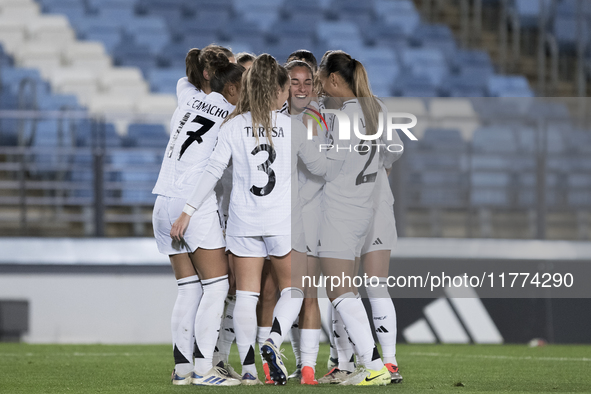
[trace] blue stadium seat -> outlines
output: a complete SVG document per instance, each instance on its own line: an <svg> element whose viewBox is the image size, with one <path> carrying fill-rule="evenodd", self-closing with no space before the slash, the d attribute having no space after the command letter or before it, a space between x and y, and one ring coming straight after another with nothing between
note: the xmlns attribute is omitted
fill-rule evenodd
<svg viewBox="0 0 591 394"><path fill-rule="evenodd" d="M591 207L591 174L587 173L573 173L569 174L567 182L568 188L567 202L569 206L576 207Z"/></svg>
<svg viewBox="0 0 591 394"><path fill-rule="evenodd" d="M482 127L474 131L472 141L473 151L477 153L515 153L518 151L517 146L517 139L513 128L505 125L494 125L490 126Z"/></svg>
<svg viewBox="0 0 591 394"><path fill-rule="evenodd" d="M420 22L420 16L413 3L411 0L401 0L397 1L375 1L376 12L379 18L383 20L390 25L400 27L403 31L405 35L410 36L419 24Z"/></svg>
<svg viewBox="0 0 591 394"><path fill-rule="evenodd" d="M105 19L93 16L94 17L88 17L73 21L73 24L76 29L79 36L83 39L93 41L99 41L103 43L107 51L110 52L122 41L122 22Z"/></svg>
<svg viewBox="0 0 591 394"><path fill-rule="evenodd" d="M129 125L128 130L128 134L124 141L124 146L135 147L147 147L160 148L164 150L169 140L169 135L161 124L146 124L134 123Z"/></svg>
<svg viewBox="0 0 591 394"><path fill-rule="evenodd" d="M125 26L125 32L137 42L138 44L147 46L152 54L156 54L166 45L170 42L171 37L166 24L163 18L154 16L145 16L147 17L129 19Z"/></svg>
<svg viewBox="0 0 591 394"><path fill-rule="evenodd" d="M0 85L3 89L5 88L9 89L16 94L19 90L20 83L24 80L30 80L40 84L43 82L38 70L34 69L15 67L3 67L0 73Z"/></svg>
<svg viewBox="0 0 591 394"><path fill-rule="evenodd" d="M472 206L482 207L487 206L508 207L510 204L510 200L508 191L511 180L509 173L497 172L475 171L471 173L470 182L471 182L470 201Z"/></svg>
<svg viewBox="0 0 591 394"><path fill-rule="evenodd" d="M221 35L224 41L239 41L248 44L253 50L256 53L264 52L266 39L265 38L265 33L255 25L252 23L243 19L237 19L228 24L226 28Z"/></svg>
<svg viewBox="0 0 591 394"><path fill-rule="evenodd" d="M1 68L12 67L13 63L13 60L11 56L5 52L3 47L1 43L0 45L0 66Z"/></svg>
<svg viewBox="0 0 591 394"><path fill-rule="evenodd" d="M86 122L80 122L76 135L76 145L80 147L89 147L96 143L103 142L105 147L110 148L122 147L122 139L116 131L115 126L111 123L106 123L102 124Z"/></svg>
<svg viewBox="0 0 591 394"><path fill-rule="evenodd" d="M533 97L534 95L525 76L511 75L491 75L488 79L488 91L490 96L495 97Z"/></svg>
<svg viewBox="0 0 591 394"><path fill-rule="evenodd" d="M114 181L121 183L121 189L115 189L110 191L120 192L120 202L128 204L138 203L153 204L156 197L150 193L158 177L161 158L161 151L157 155L153 149L145 150L131 150L130 149L113 151L108 159L108 177Z"/></svg>
<svg viewBox="0 0 591 394"><path fill-rule="evenodd" d="M112 55L114 59L114 64L118 66L134 66L140 68L145 76L148 74L150 70L156 67L158 63L158 58L155 56L147 45L130 40L121 42L118 46L113 49Z"/></svg>
<svg viewBox="0 0 591 394"><path fill-rule="evenodd" d="M439 92L435 83L430 79L423 76L410 74L407 72L399 75L397 79L393 90L394 94L406 97L421 97L426 98L439 96Z"/></svg>
<svg viewBox="0 0 591 394"><path fill-rule="evenodd" d="M359 27L352 22L339 21L341 22L325 22L317 26L316 29L317 35L320 40L327 41L331 39L335 39L348 40L359 41L361 38Z"/></svg>
<svg viewBox="0 0 591 394"><path fill-rule="evenodd" d="M537 174L534 172L522 172L518 174L517 181L517 205L521 207L528 208L534 207L537 202ZM545 204L550 207L558 206L560 199L560 195L565 188L557 174L546 174L545 179L545 193L544 191Z"/></svg>
<svg viewBox="0 0 591 394"><path fill-rule="evenodd" d="M472 75L476 74L482 76L487 76L494 73L494 68L489 55L486 51L478 50L471 50L459 49L451 60L453 68L461 74ZM483 81L483 86L486 85L486 81Z"/></svg>
<svg viewBox="0 0 591 394"><path fill-rule="evenodd" d="M436 48L407 48L402 50L401 58L404 65L412 74L418 77L425 77L436 87L440 86L444 78L448 73L448 67L443 54L442 51Z"/></svg>
<svg viewBox="0 0 591 394"><path fill-rule="evenodd" d="M189 36L197 37L200 35L204 35L216 37L221 34L229 22L230 18L230 14L226 11L203 11L198 14L197 18L191 19L186 18L181 20L179 26L172 26L172 31L177 40L182 41L184 37ZM208 42L205 45L212 43Z"/></svg>
<svg viewBox="0 0 591 394"><path fill-rule="evenodd" d="M274 33L269 35L269 39L273 42L283 41L284 39L293 40L299 39L306 40L313 40L315 37L316 22L315 24L313 20L294 18L287 20L276 21L270 30Z"/></svg>
<svg viewBox="0 0 591 394"><path fill-rule="evenodd" d="M427 150L451 152L462 153L466 153L467 146L466 141L464 141L458 129L427 128L424 133L421 143L421 148Z"/></svg>
<svg viewBox="0 0 591 394"><path fill-rule="evenodd" d="M367 45L372 45L383 47L389 47L395 50L399 50L408 46L408 39L402 27L390 25L381 20L376 23L368 24L360 27L362 36Z"/></svg>
<svg viewBox="0 0 591 394"><path fill-rule="evenodd" d="M282 18L288 20L296 20L301 22L310 21L314 25L321 20L324 19L324 9L320 3L310 0L285 0L283 3L279 11Z"/></svg>
<svg viewBox="0 0 591 394"><path fill-rule="evenodd" d="M310 37L288 36L280 36L278 45L286 50L289 54L295 50L300 49L306 49L314 52L315 46L314 40ZM277 62L281 63L288 58L277 58Z"/></svg>
<svg viewBox="0 0 591 394"><path fill-rule="evenodd" d="M150 83L152 91L158 93L163 93L176 94L176 85L179 79L186 75L186 71L184 67L182 68L172 68L162 69L158 68L150 70L148 75L148 79Z"/></svg>
<svg viewBox="0 0 591 394"><path fill-rule="evenodd" d="M521 27L524 28L537 28L539 25L539 18L541 15L543 5L545 10L546 20L552 15L551 4L551 0L513 0L514 4L513 5L515 11L519 18Z"/></svg>
<svg viewBox="0 0 591 394"><path fill-rule="evenodd" d="M486 97L486 81L482 78L482 74L476 73L461 73L459 74L452 74L445 78L442 83L442 90L448 95L452 97Z"/></svg>
<svg viewBox="0 0 591 394"><path fill-rule="evenodd" d="M37 102L38 104L39 110L80 110L84 108L79 104L76 96L72 95L53 94L43 97L39 98Z"/></svg>
<svg viewBox="0 0 591 394"><path fill-rule="evenodd" d="M436 48L442 51L446 59L450 60L454 59L457 46L452 31L447 25L437 24L420 24L415 30L410 39L410 43L414 46L420 46L424 48Z"/></svg>
<svg viewBox="0 0 591 394"><path fill-rule="evenodd" d="M576 17L564 16L558 15L554 18L552 29L560 50L571 53L575 52L579 35L577 33L577 21ZM585 37L584 39L585 45L588 41L587 35L589 30L587 22L583 21L581 26L582 32L581 37Z"/></svg>
<svg viewBox="0 0 591 394"><path fill-rule="evenodd" d="M77 0L41 0L42 11L53 14L64 14L70 19L80 18L87 14L87 10L84 2Z"/></svg>
<svg viewBox="0 0 591 394"><path fill-rule="evenodd" d="M419 203L425 207L432 208L436 207L455 208L465 207L466 203L466 199L465 176L461 173L449 171L443 171L432 170L421 172L419 176L420 182L419 193Z"/></svg>

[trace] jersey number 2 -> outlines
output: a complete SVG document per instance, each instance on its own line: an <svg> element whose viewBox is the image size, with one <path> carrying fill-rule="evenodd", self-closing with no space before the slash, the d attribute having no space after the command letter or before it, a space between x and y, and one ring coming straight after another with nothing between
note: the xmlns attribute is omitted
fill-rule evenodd
<svg viewBox="0 0 591 394"><path fill-rule="evenodd" d="M376 145L372 142L370 150L366 151L359 151L360 156L366 155L369 151L370 153L369 157L366 163L361 172L357 175L356 180L356 186L365 183L376 182L377 172L368 174L364 174L370 165L376 153Z"/></svg>
<svg viewBox="0 0 591 394"><path fill-rule="evenodd" d="M202 136L210 130L215 124L215 122L202 116L198 115L192 120L192 123L197 123L201 125L199 129L195 131L188 131L187 133L188 137L183 144L179 153L178 160L180 160L182 156L188 147L195 141L199 144L203 142Z"/></svg>
<svg viewBox="0 0 591 394"><path fill-rule="evenodd" d="M253 185L250 190L254 195L259 197L267 195L274 189L276 182L276 177L274 171L269 167L276 160L276 153L272 146L267 144L263 144L254 148L251 154L256 155L262 151L266 151L268 154L268 159L263 163L257 166L257 169L266 173L268 177L268 181L266 185L261 188Z"/></svg>

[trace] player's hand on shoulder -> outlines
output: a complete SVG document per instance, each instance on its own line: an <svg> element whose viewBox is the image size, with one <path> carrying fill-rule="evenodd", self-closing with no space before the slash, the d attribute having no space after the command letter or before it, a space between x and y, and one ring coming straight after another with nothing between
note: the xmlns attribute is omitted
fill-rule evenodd
<svg viewBox="0 0 591 394"><path fill-rule="evenodd" d="M190 222L191 217L183 211L178 219L173 223L170 234L171 238L176 241L181 242L184 236L184 234Z"/></svg>

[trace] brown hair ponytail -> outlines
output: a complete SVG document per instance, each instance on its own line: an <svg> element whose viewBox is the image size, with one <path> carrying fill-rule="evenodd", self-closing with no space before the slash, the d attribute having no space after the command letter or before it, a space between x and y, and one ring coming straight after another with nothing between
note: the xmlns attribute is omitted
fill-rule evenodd
<svg viewBox="0 0 591 394"><path fill-rule="evenodd" d="M204 78L203 73L204 70L211 71L209 63L213 55L221 54L227 58L233 57L232 51L219 45L211 44L200 50L197 48L192 48L188 53L185 60L186 66L186 74L189 81L192 84L198 89L204 91L209 87L209 82Z"/></svg>
<svg viewBox="0 0 591 394"><path fill-rule="evenodd" d="M366 70L362 64L348 54L342 51L333 51L324 55L318 70L328 76L333 73L338 73L346 82L351 90L357 98L366 98L359 100L365 120L366 126L366 135L374 135L377 131L379 115L381 108L377 100L371 90Z"/></svg>
<svg viewBox="0 0 591 394"><path fill-rule="evenodd" d="M209 64L210 82L210 87L212 92L222 93L226 84L240 84L244 67L238 64L230 63L229 59L222 53L217 53L211 52L206 55L205 60Z"/></svg>
<svg viewBox="0 0 591 394"><path fill-rule="evenodd" d="M188 77L188 81L195 86L198 90L203 90L203 84L204 80L203 75L203 68L200 59L201 50L197 48L191 48L188 53L185 60L186 66L186 76Z"/></svg>

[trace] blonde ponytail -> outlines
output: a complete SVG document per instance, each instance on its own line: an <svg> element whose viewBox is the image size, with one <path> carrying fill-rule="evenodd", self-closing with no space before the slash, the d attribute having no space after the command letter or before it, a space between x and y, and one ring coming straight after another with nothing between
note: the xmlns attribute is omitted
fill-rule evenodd
<svg viewBox="0 0 591 394"><path fill-rule="evenodd" d="M251 112L253 133L259 145L258 131L258 127L264 127L268 143L273 147L272 134L273 121L272 117L274 113L277 100L277 89L283 87L278 85L282 72L280 67L272 56L268 54L261 54L254 61L251 67L243 74L242 87L239 100L233 113L228 116L225 121L247 112Z"/></svg>

